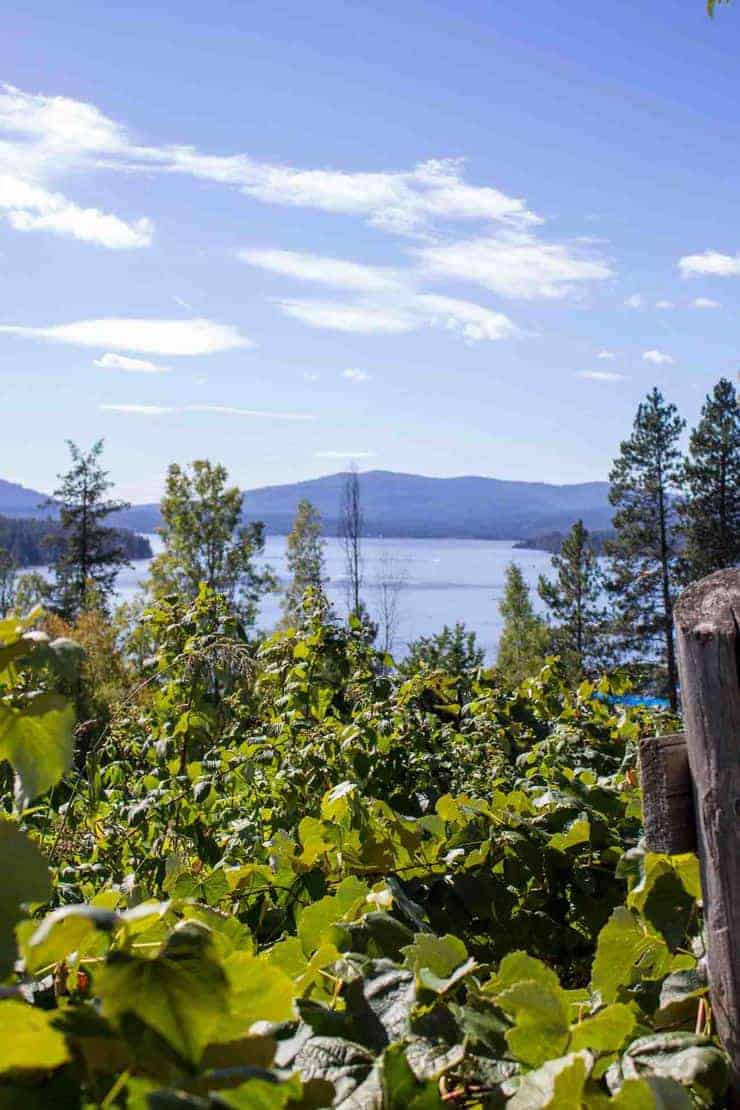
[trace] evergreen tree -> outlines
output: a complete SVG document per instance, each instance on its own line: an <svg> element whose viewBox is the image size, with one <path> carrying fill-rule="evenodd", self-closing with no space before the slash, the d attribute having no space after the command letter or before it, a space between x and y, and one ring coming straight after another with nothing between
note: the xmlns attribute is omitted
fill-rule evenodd
<svg viewBox="0 0 740 1110"><path fill-rule="evenodd" d="M549 633L544 621L534 613L529 590L519 566L512 561L506 569L504 595L499 607L504 620L504 626L500 638L496 664L497 671L508 684L516 685L526 678L535 674L541 669L549 649Z"/></svg>
<svg viewBox="0 0 740 1110"><path fill-rule="evenodd" d="M324 543L321 537L322 523L320 514L310 501L304 499L299 502L292 528L287 540L286 562L292 577L283 600L284 623L291 625L301 624L303 620L303 598L307 589L322 591L325 577L324 558Z"/></svg>
<svg viewBox="0 0 740 1110"><path fill-rule="evenodd" d="M451 628L445 625L440 633L430 636L423 636L409 644L408 654L399 667L399 672L406 677L411 676L423 667L442 671L456 677L468 676L484 664L485 651L478 645L475 632L467 630L464 622L460 621Z"/></svg>
<svg viewBox="0 0 740 1110"><path fill-rule="evenodd" d="M686 573L689 582L718 570L740 565L740 408L735 387L729 380L722 378L705 401L699 423L690 436L689 455L684 468L683 480L685 499L680 506L685 544Z"/></svg>
<svg viewBox="0 0 740 1110"><path fill-rule="evenodd" d="M606 612L602 602L604 587L604 576L592 545L590 535L582 520L578 520L563 540L559 554L551 556L551 564L556 574L554 581L540 575L537 591L558 623L553 632L553 647L576 676L593 673L603 666L607 655L606 624Z"/></svg>
<svg viewBox="0 0 740 1110"><path fill-rule="evenodd" d="M73 442L67 441L73 463L68 472L60 477L60 484L48 504L57 507L59 516L59 529L50 542L51 563L54 571L52 606L67 619L73 619L92 604L100 604L104 609L114 591L116 578L122 567L130 565L117 530L103 524L111 514L129 507L126 502L107 499L106 495L113 485L100 463L104 440L98 440L87 453L83 453Z"/></svg>
<svg viewBox="0 0 740 1110"><path fill-rule="evenodd" d="M630 438L622 443L610 475L610 501L616 510L612 521L616 535L605 547L611 560L608 588L614 599L614 627L620 646L632 656L654 657L657 650L666 672L667 693L673 710L677 709L677 677L673 625L673 607L681 566L676 506L681 481L682 461L678 443L685 424L674 405L667 402L655 387L638 408Z"/></svg>
<svg viewBox="0 0 740 1110"><path fill-rule="evenodd" d="M228 475L226 468L206 460L195 460L188 469L173 463L169 468L161 508L162 523L159 530L166 549L152 560L148 586L156 598L174 592L193 601L197 598L201 582L225 598L246 627L253 624L256 618L259 599L265 592L276 588L275 577L268 568L257 569L254 560L264 552L264 525L258 522L245 526L241 524L243 495L238 487L227 487Z"/></svg>

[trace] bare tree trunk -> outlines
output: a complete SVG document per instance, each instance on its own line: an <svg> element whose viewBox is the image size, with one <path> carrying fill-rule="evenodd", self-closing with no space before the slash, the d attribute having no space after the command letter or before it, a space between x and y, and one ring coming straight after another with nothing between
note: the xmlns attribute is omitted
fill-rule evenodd
<svg viewBox="0 0 740 1110"><path fill-rule="evenodd" d="M347 577L347 603L350 614L358 615L361 609L360 594L363 578L363 568L361 544L364 527L364 522L361 504L359 476L354 466L346 476L343 492L342 503L341 534L344 546Z"/></svg>
<svg viewBox="0 0 740 1110"><path fill-rule="evenodd" d="M406 576L402 568L392 554L386 551L381 554L377 579L378 599L378 619L381 651L391 655L397 634L400 615L400 595L406 583Z"/></svg>

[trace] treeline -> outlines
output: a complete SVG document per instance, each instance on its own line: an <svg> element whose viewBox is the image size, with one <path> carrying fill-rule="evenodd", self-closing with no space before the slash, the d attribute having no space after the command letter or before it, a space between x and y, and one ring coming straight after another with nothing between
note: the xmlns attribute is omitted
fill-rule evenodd
<svg viewBox="0 0 740 1110"><path fill-rule="evenodd" d="M540 534L528 539L519 541L514 544L515 549L547 551L552 554L559 554L566 536L567 532L557 530ZM605 543L614 537L614 531L592 530L589 534L588 541L595 554L600 555L604 552Z"/></svg>
<svg viewBox="0 0 740 1110"><path fill-rule="evenodd" d="M8 554L17 568L41 566L50 562L53 558L54 549L63 543L63 534L59 526L55 521L8 517L0 515L0 549ZM152 550L148 539L127 529L114 529L111 536L112 542L121 547L127 559L136 560L151 558Z"/></svg>
<svg viewBox="0 0 740 1110"><path fill-rule="evenodd" d="M519 565L510 565L500 609L505 622L495 666L503 681L512 686L537 672L547 657L556 653L573 683L617 667L628 667L643 690L666 697L675 710L678 700L672 609L678 594L690 581L740 562L740 411L735 386L722 378L705 402L684 458L680 445L686 422L655 388L638 407L630 436L622 442L609 477L614 533L603 540L600 560L594 538L578 520L552 557L552 574L540 578L537 589L548 616L537 615ZM266 531L261 523L243 524L244 494L229 482L225 467L200 459L186 468L174 463L169 469L161 506L163 551L154 557L138 603L117 609L128 650L146 658L148 631L140 613L171 595L194 604L203 588L220 597L251 643L258 639L255 628L261 597L279 588L272 570L260 564ZM87 455L71 444L72 464L55 493L64 540L55 554L51 584L29 574L5 589L0 567L0 611L39 601L66 621L73 635L81 615L96 611L111 615L117 574L129 557L106 520L123 505L106 497L111 484L100 463L101 441ZM339 507L344 548L347 622L358 634L385 652L392 669L405 576L389 558L376 579L367 582L362 543L366 534L359 474L348 474ZM338 619L328 604L321 518L315 507L305 500L299 505L286 550L290 580L283 596L283 628L297 628L305 621L306 591L330 621ZM409 645L405 667L471 674L483 660L474 636L459 624ZM372 613L364 600L369 586L376 601Z"/></svg>

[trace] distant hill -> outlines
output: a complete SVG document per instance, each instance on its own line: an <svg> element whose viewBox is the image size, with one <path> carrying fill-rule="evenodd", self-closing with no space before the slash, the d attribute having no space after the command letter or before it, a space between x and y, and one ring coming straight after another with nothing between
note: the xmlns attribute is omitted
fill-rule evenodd
<svg viewBox="0 0 740 1110"><path fill-rule="evenodd" d="M568 485L511 481L474 476L435 478L377 470L359 475L366 534L370 536L499 539L524 539L550 532L566 532L579 516L590 530L609 530L613 513L608 501L608 483L596 482ZM263 520L271 534L285 534L290 530L299 500L309 498L322 515L326 535L337 534L340 524L342 491L347 474L340 473L301 482L245 491L244 521ZM45 514L38 507L44 496L9 482L0 482L0 515L37 517ZM112 523L139 532L153 532L160 522L158 504L139 505L116 515Z"/></svg>
<svg viewBox="0 0 740 1110"><path fill-rule="evenodd" d="M38 566L48 564L55 545L55 538L58 534L58 525L54 520L36 519L29 517L11 517L0 515L0 547L9 552L17 567ZM121 545L128 559L133 560L151 558L152 551L149 539L126 529L120 528L115 530L117 543Z"/></svg>
<svg viewBox="0 0 740 1110"><path fill-rule="evenodd" d="M553 554L559 554L565 536L564 532L556 531L537 535L531 538L517 542L514 546L519 549L531 549L547 551ZM615 534L613 530L606 531L590 531L589 535L590 545L597 555L601 555L606 541L614 538Z"/></svg>
<svg viewBox="0 0 740 1110"><path fill-rule="evenodd" d="M510 481L482 477L436 478L382 471L372 471L360 474L361 497L367 535L378 536L443 538L522 539L548 532L566 532L579 516L590 530L608 530L613 512L608 502L608 484L603 482L563 485ZM346 474L341 473L302 482L245 491L244 516L246 521L262 520L271 533L284 534L290 530L299 500L308 498L321 513L326 534L337 534L340 524L341 500ZM152 531L159 522L158 505L142 505L121 513L116 523L140 531Z"/></svg>

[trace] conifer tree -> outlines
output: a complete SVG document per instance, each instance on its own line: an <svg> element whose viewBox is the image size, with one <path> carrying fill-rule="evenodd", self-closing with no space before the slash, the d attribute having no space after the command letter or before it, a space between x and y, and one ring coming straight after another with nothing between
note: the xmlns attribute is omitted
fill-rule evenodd
<svg viewBox="0 0 740 1110"><path fill-rule="evenodd" d="M740 408L735 387L728 379L722 378L706 398L699 423L690 435L689 452L683 476L685 498L681 504L682 528L685 539L686 578L691 581L720 569L729 568L740 564Z"/></svg>
<svg viewBox="0 0 740 1110"><path fill-rule="evenodd" d="M13 607L15 601L17 568L15 560L6 548L0 546L0 618L4 618Z"/></svg>
<svg viewBox="0 0 740 1110"><path fill-rule="evenodd" d="M303 599L307 588L322 591L325 577L324 554L324 543L322 539L322 521L318 510L306 499L302 499L298 505L292 529L287 540L286 562L292 577L283 600L284 623L293 625L301 623L303 618Z"/></svg>
<svg viewBox="0 0 740 1110"><path fill-rule="evenodd" d="M656 651L665 669L667 693L673 710L677 709L677 673L673 626L673 605L680 577L681 559L676 507L682 475L682 459L678 444L685 423L673 404L667 403L658 389L654 388L639 405L630 438L623 442L610 474L610 501L616 510L613 519L616 536L605 546L611 561L608 588L613 598L614 628L619 645L632 658L655 659Z"/></svg>
<svg viewBox="0 0 740 1110"><path fill-rule="evenodd" d="M590 540L590 535L582 520L578 520L563 540L559 554L551 556L551 564L557 576L552 580L540 575L538 593L556 620L556 627L553 632L553 647L576 676L595 673L604 663L607 655L606 612L603 604L604 576Z"/></svg>
<svg viewBox="0 0 740 1110"><path fill-rule="evenodd" d="M113 485L100 462L103 446L103 439L94 443L89 452L84 453L71 441L67 441L73 464L61 479L48 504L58 509L60 527L50 544L52 565L55 579L52 591L52 606L67 619L73 619L93 603L105 608L114 590L117 574L129 562L117 531L104 523L110 515L129 507L127 502L107 499L106 495Z"/></svg>
<svg viewBox="0 0 740 1110"><path fill-rule="evenodd" d="M506 569L504 595L499 607L504 620L504 625L499 643L496 665L497 672L511 685L516 685L526 678L535 675L542 667L550 645L548 629L544 621L534 613L529 590L519 566L512 561Z"/></svg>
<svg viewBox="0 0 740 1110"><path fill-rule="evenodd" d="M242 521L243 493L236 487L229 487L226 468L206 460L195 460L188 469L173 463L169 468L161 507L162 523L159 530L165 549L151 561L148 586L156 598L172 592L195 601L201 582L225 598L246 627L256 620L259 599L264 593L275 588L275 578L268 568L257 569L254 559L264 551L264 525L258 522L243 526Z"/></svg>

